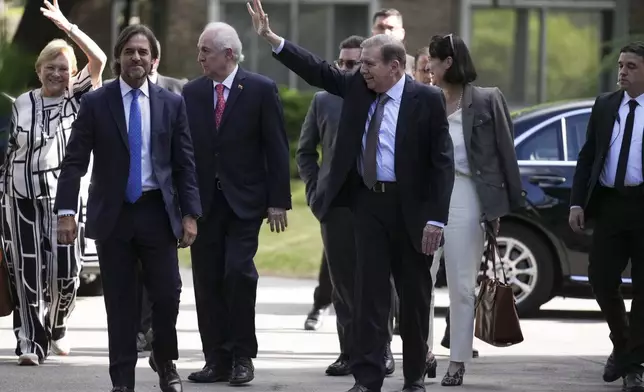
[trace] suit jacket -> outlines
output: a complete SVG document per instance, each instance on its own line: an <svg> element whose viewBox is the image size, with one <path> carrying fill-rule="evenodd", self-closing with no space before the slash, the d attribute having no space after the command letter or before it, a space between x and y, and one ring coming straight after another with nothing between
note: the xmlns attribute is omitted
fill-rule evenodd
<svg viewBox="0 0 644 392"><path fill-rule="evenodd" d="M165 76L158 73L157 76L157 80L156 84L161 87L180 95L182 92L183 86L187 83L187 79L178 79L171 77ZM117 79L112 78L105 81L104 84L107 84L112 82Z"/></svg>
<svg viewBox="0 0 644 392"><path fill-rule="evenodd" d="M119 80L115 80L94 91L88 93L83 97L62 164L54 210L76 210L81 179L87 171L91 153L93 152L93 164L87 205L86 236L98 240L108 239L113 230L124 202L128 176L130 155L126 123ZM182 217L188 215L201 216L201 207L195 172L192 143L187 121L185 105L181 97L149 82L151 138L150 149L154 174L159 185L174 234L178 239L183 235Z"/></svg>
<svg viewBox="0 0 644 392"><path fill-rule="evenodd" d="M203 76L184 85L183 94L187 106L188 120L195 148L195 159L205 219L209 214L218 178L226 199L237 216L242 219L261 219L266 216L268 207L291 209L290 180L290 156L282 109L276 85L273 81L261 75L249 72L239 67L227 99L219 130L215 125L215 96L213 80Z"/></svg>
<svg viewBox="0 0 644 392"><path fill-rule="evenodd" d="M586 220L593 215L593 196L605 163L610 144L612 133L624 92L620 90L598 96L593 106L587 129L587 138L579 153L573 181L571 196L571 206L579 206L585 209Z"/></svg>
<svg viewBox="0 0 644 392"><path fill-rule="evenodd" d="M470 168L480 202L483 220L494 220L524 206L525 201L514 145L514 131L509 111L505 99L498 88L485 88L466 85L464 89L462 101L463 133Z"/></svg>
<svg viewBox="0 0 644 392"><path fill-rule="evenodd" d="M305 184L307 201L314 215L319 219L321 218L319 206L324 197L328 182L333 151L343 103L342 98L324 91L315 94L309 108L303 124L296 154L296 160L300 175ZM318 147L321 142L322 161L320 166L319 161Z"/></svg>
<svg viewBox="0 0 644 392"><path fill-rule="evenodd" d="M400 194L402 211L409 235L417 251L421 252L422 231L429 220L447 223L450 200L454 182L453 148L446 113L445 99L440 89L413 81L411 77L405 75L406 79L396 130L395 155L395 172ZM308 83L344 98L337 137L325 196L319 207L319 214L323 221L331 205L352 206L353 194L361 185L362 180L357 175L357 158L361 155L362 143L369 108L376 99L376 93L369 89L360 73L345 73L303 49L285 40L281 53L272 55L301 77Z"/></svg>

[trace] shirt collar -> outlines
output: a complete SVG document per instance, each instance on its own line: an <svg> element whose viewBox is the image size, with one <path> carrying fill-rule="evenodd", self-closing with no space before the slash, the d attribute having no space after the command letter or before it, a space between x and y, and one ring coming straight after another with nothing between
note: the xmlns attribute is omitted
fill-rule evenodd
<svg viewBox="0 0 644 392"><path fill-rule="evenodd" d="M231 90L234 79L237 73L239 68L237 64L232 72L226 78L222 83L216 82L218 81L213 81L213 85L215 86L218 84L222 84L229 90Z"/></svg>
<svg viewBox="0 0 644 392"><path fill-rule="evenodd" d="M633 98L626 92L624 92L623 98L620 107L624 106L628 106L629 100L633 99L637 101L639 106L644 107L644 94L642 94L635 98Z"/></svg>
<svg viewBox="0 0 644 392"><path fill-rule="evenodd" d="M150 74L148 77L151 82L157 84L158 82L158 73L153 73L155 74Z"/></svg>
<svg viewBox="0 0 644 392"><path fill-rule="evenodd" d="M120 88L122 97L125 97L133 88L123 81L123 80L120 76L119 78ZM149 98L149 87L148 80L147 77L143 84L139 89L145 96Z"/></svg>
<svg viewBox="0 0 644 392"><path fill-rule="evenodd" d="M400 102L402 98L403 90L404 92L404 87L406 80L406 76L404 75L385 93L392 101L396 101Z"/></svg>

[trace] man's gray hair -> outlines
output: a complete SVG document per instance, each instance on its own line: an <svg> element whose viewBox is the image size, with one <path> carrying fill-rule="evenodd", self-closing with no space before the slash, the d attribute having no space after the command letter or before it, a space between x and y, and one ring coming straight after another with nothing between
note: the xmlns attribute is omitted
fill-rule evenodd
<svg viewBox="0 0 644 392"><path fill-rule="evenodd" d="M211 22L203 30L202 35L207 33L211 36L214 47L217 50L231 49L234 59L238 64L244 60L244 56L242 52L242 44L238 34L232 26L223 22Z"/></svg>
<svg viewBox="0 0 644 392"><path fill-rule="evenodd" d="M384 62L389 63L394 60L398 60L401 65L401 68L404 70L406 63L406 52L403 42L390 35L384 34L378 34L364 40L361 45L361 48L368 48L379 47Z"/></svg>

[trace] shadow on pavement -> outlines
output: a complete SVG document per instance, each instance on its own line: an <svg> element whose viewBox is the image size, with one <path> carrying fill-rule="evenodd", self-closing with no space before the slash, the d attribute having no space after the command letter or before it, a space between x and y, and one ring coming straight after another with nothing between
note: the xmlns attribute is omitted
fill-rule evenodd
<svg viewBox="0 0 644 392"><path fill-rule="evenodd" d="M556 392L618 391L621 383L605 384L601 379L602 365L606 358L597 356L491 356L478 358L468 365L464 386L458 391L490 391ZM17 366L12 350L0 350L0 390L4 392L78 392L109 391L111 385L108 374L106 350L91 348L77 348L74 354L66 358L54 357L44 365L37 368ZM345 392L353 385L352 377L329 377L324 375L324 370L333 358L327 353L300 353L296 355L285 352L261 352L256 362L256 379L243 390L251 391L318 392ZM185 380L190 372L200 369L203 363L200 350L182 350L179 372L184 379L184 391L231 391L227 384L194 384ZM143 358L138 362L136 392L158 391L156 375L147 367L147 361ZM398 361L396 373L385 381L383 392L399 391L403 383L401 361ZM447 359L439 358L438 378L426 381L428 391L439 389L441 377L447 367Z"/></svg>

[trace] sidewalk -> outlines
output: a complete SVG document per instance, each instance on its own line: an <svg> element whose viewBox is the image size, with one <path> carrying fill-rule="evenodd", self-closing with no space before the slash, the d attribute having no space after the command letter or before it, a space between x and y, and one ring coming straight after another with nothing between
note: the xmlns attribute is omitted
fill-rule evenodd
<svg viewBox="0 0 644 392"><path fill-rule="evenodd" d="M543 318L521 321L526 341L511 348L496 348L474 340L482 356L468 365L464 386L458 390L474 391L577 392L602 391L620 391L620 382L607 385L601 379L602 365L611 349L606 324L594 313L573 314L551 310L545 314L554 320ZM318 392L345 392L354 384L351 377L329 377L324 375L325 367L337 358L338 344L334 329L335 317L329 314L319 332L303 331L304 318L309 309L315 282L274 278L261 278L257 306L257 330L260 352L255 362L257 379L243 390L251 391ZM0 392L79 392L110 391L107 363L107 337L102 297L81 299L70 321L70 336L73 340L74 351L68 358L53 357L40 368L22 368L15 365L14 342L10 318L0 318ZM190 372L201 368L203 362L189 271L184 272L184 286L178 329L181 359L176 364L184 380ZM435 349L439 361L438 378L427 382L427 391L440 390L440 380L446 369L448 351L438 345L445 325L443 316L439 313L436 320ZM136 392L158 391L156 375L148 368L145 356L138 364ZM403 382L400 338L396 336L392 344L397 361L396 373L385 381L383 392L399 391ZM549 309L576 309L592 312L594 301L558 299L547 305ZM195 384L184 382L184 391L230 391L230 386L223 384ZM439 290L436 301L439 307L447 304L447 292Z"/></svg>

